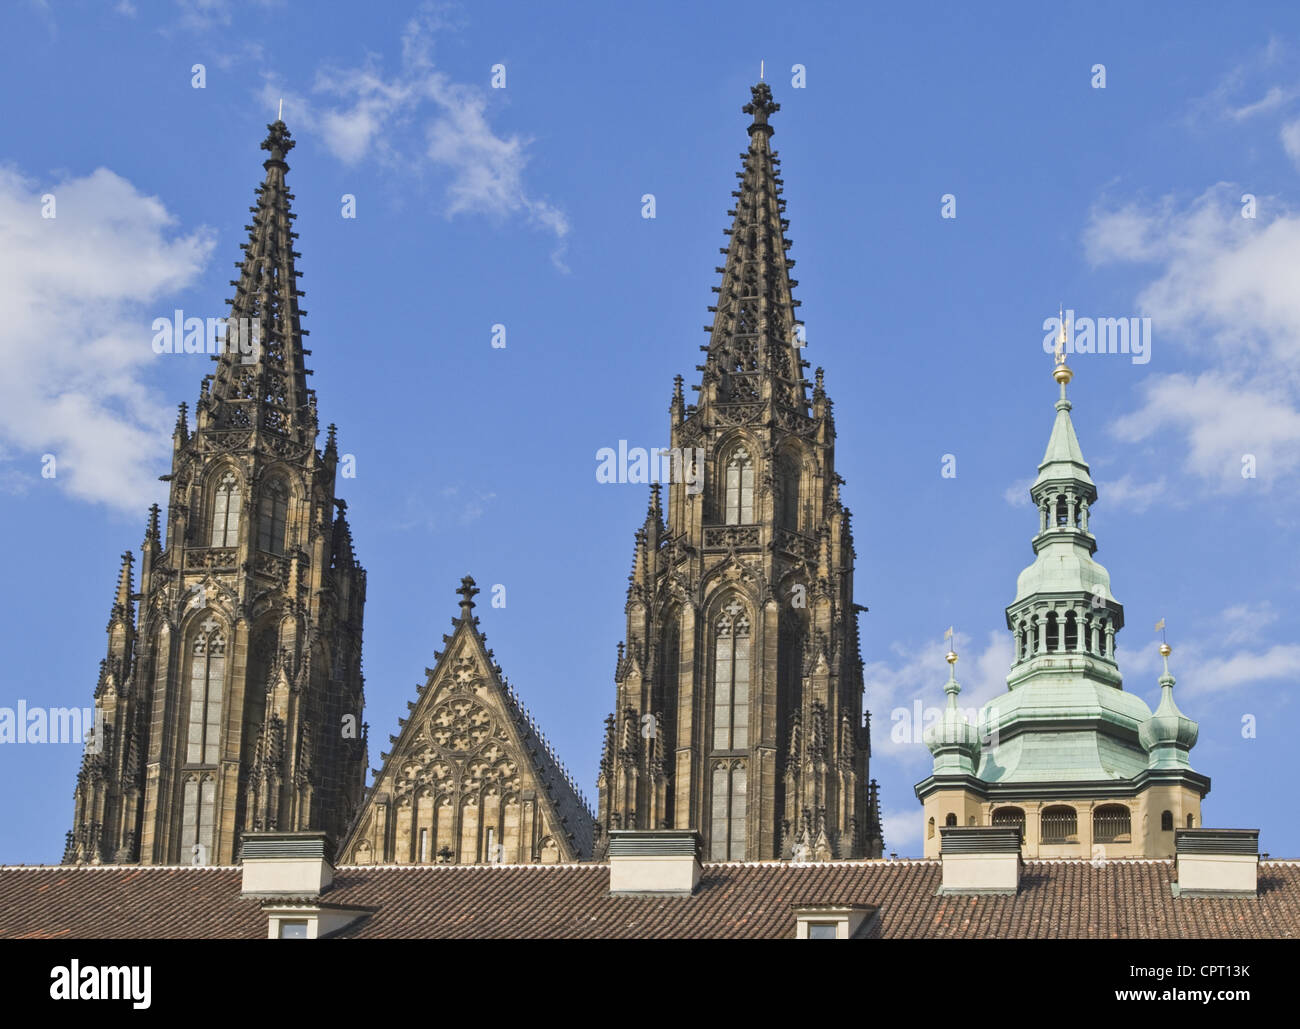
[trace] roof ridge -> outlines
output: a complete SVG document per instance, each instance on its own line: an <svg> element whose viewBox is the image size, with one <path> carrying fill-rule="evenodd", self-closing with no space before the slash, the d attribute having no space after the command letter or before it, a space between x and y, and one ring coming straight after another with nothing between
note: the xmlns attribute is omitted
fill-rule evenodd
<svg viewBox="0 0 1300 1029"><path fill-rule="evenodd" d="M109 863L93 864L38 864L34 865L18 864L0 864L0 871L32 870L83 871L91 872L105 870L160 871L241 871L242 865L154 865Z"/></svg>
<svg viewBox="0 0 1300 1029"><path fill-rule="evenodd" d="M1023 859L1025 864L1094 864L1098 866L1112 864L1174 864L1175 858L1117 857L1098 860L1091 858L1043 858Z"/></svg>
<svg viewBox="0 0 1300 1029"><path fill-rule="evenodd" d="M607 868L607 863L593 862L561 862L545 864L539 862L527 863L468 863L432 864L412 863L396 864L392 863L361 865L354 864L335 866L335 873L346 871L393 870L407 869L412 870L447 869L475 870L494 869L526 869L530 870L557 869L600 869Z"/></svg>

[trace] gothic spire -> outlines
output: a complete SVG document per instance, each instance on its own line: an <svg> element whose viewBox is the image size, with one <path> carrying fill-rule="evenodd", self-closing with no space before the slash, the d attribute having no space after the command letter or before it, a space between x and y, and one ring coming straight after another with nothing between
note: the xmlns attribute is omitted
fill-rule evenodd
<svg viewBox="0 0 1300 1029"><path fill-rule="evenodd" d="M130 551L125 551L122 556L121 563L112 612L113 620L121 620L128 625L134 625L134 618L133 597L134 593L133 582L133 556Z"/></svg>
<svg viewBox="0 0 1300 1029"><path fill-rule="evenodd" d="M293 198L284 181L289 167L284 158L295 144L283 120L268 125L268 135L261 145L270 155L263 165L266 174L252 211L252 223L244 227L250 233L239 268L227 326L227 341L200 407L219 428L257 428L274 432L301 442L313 442L316 431L314 396L307 386L302 337L309 333L300 327L300 318L308 312L300 308L295 259L302 256L292 248L298 234L292 231L293 216L288 205Z"/></svg>
<svg viewBox="0 0 1300 1029"><path fill-rule="evenodd" d="M735 202L728 246L721 250L727 259L724 267L716 269L723 275L712 324L705 327L710 335L701 389L701 402L736 403L771 398L806 413L807 402L795 309L800 303L792 298L792 288L798 283L788 275L795 262L785 255L792 242L786 239L779 159L769 143L774 130L767 119L780 108L765 81L752 87L752 99L742 110L754 118L748 129L750 141L739 173L740 189L732 192Z"/></svg>

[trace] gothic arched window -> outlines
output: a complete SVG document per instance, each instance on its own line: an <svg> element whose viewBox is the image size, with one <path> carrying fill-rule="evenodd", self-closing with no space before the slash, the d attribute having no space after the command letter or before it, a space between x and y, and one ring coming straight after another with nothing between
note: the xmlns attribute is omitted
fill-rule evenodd
<svg viewBox="0 0 1300 1029"><path fill-rule="evenodd" d="M725 474L725 500L724 504L725 520L727 525L748 524L754 522L754 461L743 444L735 449L726 463Z"/></svg>
<svg viewBox="0 0 1300 1029"><path fill-rule="evenodd" d="M799 509L801 469L797 454L785 451L778 459L777 477L778 497L777 525L798 532L800 525Z"/></svg>
<svg viewBox="0 0 1300 1029"><path fill-rule="evenodd" d="M258 549L279 555L285 552L285 527L288 503L287 488L282 480L273 479L263 485L260 494L258 513L258 532L257 543Z"/></svg>
<svg viewBox="0 0 1300 1029"><path fill-rule="evenodd" d="M218 761L226 642L221 628L209 620L202 625L193 643L190 684L190 702L187 741L187 763L215 765Z"/></svg>
<svg viewBox="0 0 1300 1029"><path fill-rule="evenodd" d="M213 863L212 854L215 818L215 780L209 774L200 780L197 776L189 776L184 785L182 820L182 861L198 865Z"/></svg>
<svg viewBox="0 0 1300 1029"><path fill-rule="evenodd" d="M745 750L748 745L749 694L750 674L750 624L746 611L736 600L732 599L717 621L715 632L714 693L714 750Z"/></svg>
<svg viewBox="0 0 1300 1029"><path fill-rule="evenodd" d="M743 762L723 762L714 765L712 781L712 809L710 854L713 861L725 860L742 861L746 859L747 779L747 770Z"/></svg>
<svg viewBox="0 0 1300 1029"><path fill-rule="evenodd" d="M228 471L223 474L216 487L213 497L210 542L211 547L232 547L238 545L238 534L241 506L241 493L239 481L232 472Z"/></svg>

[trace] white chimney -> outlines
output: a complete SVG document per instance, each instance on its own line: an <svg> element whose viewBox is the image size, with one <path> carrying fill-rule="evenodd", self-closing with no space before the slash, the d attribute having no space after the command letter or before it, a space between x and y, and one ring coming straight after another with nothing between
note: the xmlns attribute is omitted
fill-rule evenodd
<svg viewBox="0 0 1300 1029"><path fill-rule="evenodd" d="M242 872L242 895L246 897L262 896L316 898L331 885L333 872L333 848L324 832L250 832L244 834L241 852Z"/></svg>
<svg viewBox="0 0 1300 1029"><path fill-rule="evenodd" d="M1021 835L1019 827L946 826L941 828L942 894L1015 894L1018 890L1021 861Z"/></svg>
<svg viewBox="0 0 1300 1029"><path fill-rule="evenodd" d="M1175 829L1177 881L1173 887L1176 896L1256 896L1259 855L1257 829L1200 829Z"/></svg>
<svg viewBox="0 0 1300 1029"><path fill-rule="evenodd" d="M702 869L700 858L702 840L695 830L610 830L609 837L610 893L617 895L652 894L690 896L698 884Z"/></svg>

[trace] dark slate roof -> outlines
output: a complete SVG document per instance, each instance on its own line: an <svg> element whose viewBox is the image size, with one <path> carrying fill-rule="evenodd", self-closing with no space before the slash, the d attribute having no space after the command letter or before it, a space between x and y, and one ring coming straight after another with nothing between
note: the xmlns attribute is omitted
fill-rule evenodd
<svg viewBox="0 0 1300 1029"><path fill-rule="evenodd" d="M978 938L1300 938L1300 861L1261 862L1258 898L1173 898L1173 861L1113 861L1096 868L1088 861L1027 861L1017 896L939 896L939 861L876 861L801 863L708 864L693 897L610 897L606 865L502 866L389 866L340 868L323 900L335 906L377 908L339 935L358 938L619 937L727 937L786 938L794 936L794 907L854 903L880 908L874 935L883 937ZM35 938L176 937L265 937L267 923L257 901L239 898L240 869L115 867L0 867L0 936Z"/></svg>

